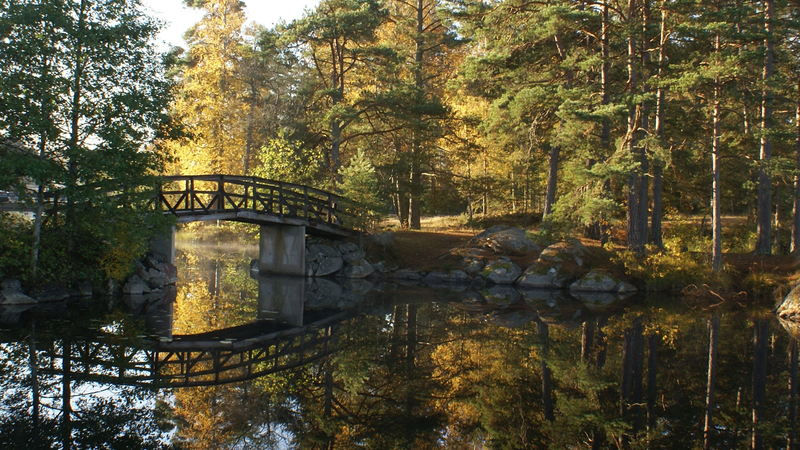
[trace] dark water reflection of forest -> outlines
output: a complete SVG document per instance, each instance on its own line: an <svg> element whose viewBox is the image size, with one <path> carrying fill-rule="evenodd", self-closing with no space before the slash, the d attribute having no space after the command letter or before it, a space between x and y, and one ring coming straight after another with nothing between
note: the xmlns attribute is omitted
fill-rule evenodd
<svg viewBox="0 0 800 450"><path fill-rule="evenodd" d="M288 287L249 276L249 262L257 250L250 247L182 247L177 254L181 279L176 293L108 302L88 301L21 312L5 311L0 333L0 448L388 448L508 449L527 448L796 448L797 343L766 308L689 308L682 299L641 298L597 311L565 296L522 296L505 301L476 292L329 281ZM272 342L276 357L259 360L255 351L210 360L193 359L210 340L225 348L260 339L251 334L293 339L291 345ZM169 371L201 372L195 387L163 387L167 382L189 378L167 378ZM245 377L280 361L291 368L240 382L225 383L231 372ZM153 367L170 358L177 363L154 375ZM304 297L305 309L290 298L298 292ZM153 350L156 342L171 347L170 352ZM176 342L194 351L176 350Z"/></svg>

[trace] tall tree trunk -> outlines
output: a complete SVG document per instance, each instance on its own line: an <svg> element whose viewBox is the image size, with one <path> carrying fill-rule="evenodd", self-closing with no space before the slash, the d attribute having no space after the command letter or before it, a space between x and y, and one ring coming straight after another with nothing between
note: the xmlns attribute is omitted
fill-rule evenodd
<svg viewBox="0 0 800 450"><path fill-rule="evenodd" d="M768 340L768 321L759 320L755 323L754 332L753 382L752 407L752 449L757 450L761 449L763 445L762 424L764 417L764 410L766 402L766 379Z"/></svg>
<svg viewBox="0 0 800 450"><path fill-rule="evenodd" d="M655 135L662 146L664 143L664 114L666 98L665 97L665 88L662 86L664 65L666 61L666 54L665 47L667 42L666 21L667 12L665 6L665 1L662 0L661 7L660 43L659 47L658 66L658 75L659 85L657 89L656 102L655 125ZM663 247L662 216L663 166L662 158L659 156L653 160L653 203L651 215L650 234L650 242L659 247Z"/></svg>
<svg viewBox="0 0 800 450"><path fill-rule="evenodd" d="M793 450L797 448L796 434L797 436L797 386L798 380L797 376L798 368L798 341L792 337L789 348L789 408L788 417L790 430L787 443L787 450Z"/></svg>
<svg viewBox="0 0 800 450"><path fill-rule="evenodd" d="M552 212L552 207L555 202L557 185L557 178L558 162L560 150L560 146L552 145L551 144L548 161L548 174L545 198L545 202L543 212L543 219L550 215Z"/></svg>
<svg viewBox="0 0 800 450"><path fill-rule="evenodd" d="M655 430L656 418L655 409L657 393L657 380L658 360L657 349L660 338L658 334L651 334L648 338L648 381L647 404L648 430Z"/></svg>
<svg viewBox="0 0 800 450"><path fill-rule="evenodd" d="M548 161L548 174L545 199L545 203L543 211L543 219L552 214L552 208L556 200L558 175L558 169L560 153L560 146L551 144ZM567 57L566 50L563 42L559 33L555 33L554 39L559 57L562 62L566 61ZM568 89L572 86L573 73L570 69L565 72L565 78L564 87Z"/></svg>
<svg viewBox="0 0 800 450"><path fill-rule="evenodd" d="M720 156L721 112L720 98L721 94L720 81L717 75L714 81L714 87L712 137L712 175L713 179L712 184L712 267L715 272L719 272L722 267L721 232L721 209L720 204L721 200L720 177ZM715 54L716 64L719 64L720 37L718 33L715 38Z"/></svg>
<svg viewBox="0 0 800 450"><path fill-rule="evenodd" d="M31 324L31 334L29 338L29 366L31 385L32 411L31 411L33 439L35 448L39 449L40 433L39 427L40 423L40 395L38 371L38 360L36 344L36 324L34 320Z"/></svg>
<svg viewBox="0 0 800 450"><path fill-rule="evenodd" d="M253 144L253 134L255 113L256 93L255 82L251 79L250 86L251 92L249 106L246 139L245 154L243 160L243 175L246 176L249 174L249 165Z"/></svg>
<svg viewBox="0 0 800 450"><path fill-rule="evenodd" d="M551 371L547 364L547 354L549 350L549 338L548 325L540 320L537 323L537 330L542 343L542 349L540 357L542 384L542 398L544 414L545 419L551 422L555 420L552 399L552 384Z"/></svg>
<svg viewBox="0 0 800 450"><path fill-rule="evenodd" d="M795 175L794 180L793 215L793 221L791 245L791 253L796 254L800 249L800 175ZM796 106L796 114L795 118L796 122L796 136L795 149L796 167L800 167L800 97L799 97ZM800 96L800 82L797 87L798 91L798 95Z"/></svg>
<svg viewBox="0 0 800 450"><path fill-rule="evenodd" d="M74 252L76 232L74 228L75 216L74 205L75 193L78 183L78 168L77 163L80 138L80 124L82 97L83 75L87 62L83 50L86 14L86 0L81 0L79 5L78 18L75 41L75 56L72 77L72 97L70 105L70 116L69 141L67 155L67 170L68 174L66 183L67 199L66 218L68 234L68 254Z"/></svg>
<svg viewBox="0 0 800 450"><path fill-rule="evenodd" d="M640 154L640 174L638 190L638 213L639 227L642 241L640 245L644 246L648 240L648 234L649 180L648 176L649 170L649 145L641 145L639 150ZM650 43L648 33L648 28L650 20L649 0L642 0L642 27L641 52L642 76L641 91L645 99L651 90L648 82L650 59ZM643 100L640 104L641 114L640 125L641 143L650 134L649 111L650 106L647 100Z"/></svg>
<svg viewBox="0 0 800 450"><path fill-rule="evenodd" d="M594 345L594 322L586 321L588 322L583 322L582 327L581 350L581 362L586 362L590 355L593 349Z"/></svg>
<svg viewBox="0 0 800 450"><path fill-rule="evenodd" d="M773 36L772 32L773 10L773 0L765 0L765 27L766 35L765 42L766 52L763 71L763 81L765 86L762 92L762 104L761 108L762 124L762 135L760 140L759 169L758 184L757 229L756 254L771 254L771 186L772 182L768 167L771 160L771 139L769 135L772 125L772 92L768 85L771 80L773 72Z"/></svg>
<svg viewBox="0 0 800 450"><path fill-rule="evenodd" d="M72 344L69 337L62 342L62 392L61 431L62 449L69 450L72 448L72 424L71 420L72 416L71 399L71 352Z"/></svg>
<svg viewBox="0 0 800 450"><path fill-rule="evenodd" d="M412 185L410 203L410 229L419 230L421 226L422 164L423 151L420 130L424 118L421 113L417 118L416 129L413 133L412 144L412 160L410 181ZM415 63L414 68L415 86L420 93L425 89L423 77L424 47L424 0L417 0L416 9L417 33L415 39Z"/></svg>
<svg viewBox="0 0 800 450"><path fill-rule="evenodd" d="M598 347L596 359L596 368L600 371L605 365L607 354L607 346L606 335L603 329L607 324L607 319L603 317L598 318L597 326L596 330L597 336Z"/></svg>
<svg viewBox="0 0 800 450"><path fill-rule="evenodd" d="M603 0L602 9L601 50L602 63L601 66L601 105L605 106L610 103L610 57L609 32L610 23L609 16L609 8L607 0ZM611 152L611 123L608 116L604 116L602 121L601 130L601 146L603 150L603 160L607 159ZM601 217L600 231L601 235L601 245L605 245L610 240L610 233L607 221L606 213L604 212ZM610 191L610 179L605 179L603 183L603 191L607 196Z"/></svg>
<svg viewBox="0 0 800 450"><path fill-rule="evenodd" d="M633 102L633 98L637 93L636 50L636 42L635 33L639 30L635 26L637 9L636 0L629 0L628 7L628 26L629 34L627 40L628 53L627 58L629 108L626 138L627 149L632 162L640 160L640 156L637 143L637 129L639 110L639 105ZM633 167L630 171L627 184L627 206L626 210L627 230L626 244L628 248L638 254L643 254L645 250L644 245L646 238L642 240L643 232L640 228L639 183L640 183L639 168Z"/></svg>
<svg viewBox="0 0 800 450"><path fill-rule="evenodd" d="M715 380L716 375L718 338L720 322L720 316L715 316L708 322L709 335L707 383L706 396L706 409L704 425L704 449L711 449L711 436L713 425L714 393Z"/></svg>

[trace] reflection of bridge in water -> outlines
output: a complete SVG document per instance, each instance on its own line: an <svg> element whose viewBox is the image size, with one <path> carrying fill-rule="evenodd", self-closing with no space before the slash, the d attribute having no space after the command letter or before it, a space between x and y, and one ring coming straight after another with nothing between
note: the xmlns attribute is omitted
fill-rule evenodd
<svg viewBox="0 0 800 450"><path fill-rule="evenodd" d="M335 351L337 325L349 317L350 313L332 308L304 312L303 280L285 280L262 277L259 284L258 316L260 320L243 325L194 335L172 335L172 299L166 299L154 313L146 318L151 337L130 338L117 335L111 330L50 343L47 347L39 347L39 364L41 373L60 374L69 373L70 379L105 383L159 387L206 386L243 381L295 368L321 359Z"/></svg>

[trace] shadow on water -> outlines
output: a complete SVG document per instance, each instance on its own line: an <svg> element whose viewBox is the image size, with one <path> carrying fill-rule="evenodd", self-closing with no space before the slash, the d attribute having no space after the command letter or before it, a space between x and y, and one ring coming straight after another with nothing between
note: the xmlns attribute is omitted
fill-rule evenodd
<svg viewBox="0 0 800 450"><path fill-rule="evenodd" d="M590 296L574 297L563 291L522 291L500 286L489 287L404 285L368 280L277 278L251 275L249 268L252 248L181 248L178 257L181 278L175 290L121 299L113 304L86 301L78 304L48 305L4 314L0 360L2 380L0 443L4 448L167 448L433 448L797 448L797 324L778 322L768 310L703 310L687 308L680 299L645 296L626 298Z"/></svg>

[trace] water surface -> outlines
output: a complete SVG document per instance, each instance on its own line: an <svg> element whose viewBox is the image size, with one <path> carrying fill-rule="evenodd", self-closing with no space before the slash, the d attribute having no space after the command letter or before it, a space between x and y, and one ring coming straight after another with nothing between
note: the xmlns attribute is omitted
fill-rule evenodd
<svg viewBox="0 0 800 450"><path fill-rule="evenodd" d="M266 279L250 276L249 263L258 250L248 246L184 245L177 251L180 279L177 291L115 301L87 301L5 313L0 338L0 447L5 448L363 448L796 448L797 343L766 308L734 305L704 306L688 299L649 296L588 306L562 292L512 293L402 286L367 281Z"/></svg>

